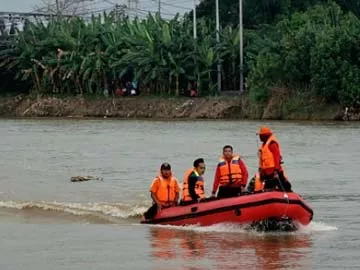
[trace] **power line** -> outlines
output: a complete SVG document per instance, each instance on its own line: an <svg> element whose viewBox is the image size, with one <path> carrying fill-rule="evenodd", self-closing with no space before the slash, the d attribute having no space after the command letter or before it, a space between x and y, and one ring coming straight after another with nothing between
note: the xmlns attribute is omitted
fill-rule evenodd
<svg viewBox="0 0 360 270"><path fill-rule="evenodd" d="M54 17L54 14L47 13L41 12L22 12L4 11L0 11L0 16L2 16L6 15L11 16L12 14L20 16L24 16L24 17L28 16L39 17ZM65 15L67 14L61 16L68 17L74 17L71 15Z"/></svg>
<svg viewBox="0 0 360 270"><path fill-rule="evenodd" d="M120 8L126 11L131 15L135 15L135 18L138 12L140 15L144 15L153 14L160 11L162 15L169 17L173 17L179 13L171 11L166 8L164 9L161 5L186 10L186 8L168 3L168 1L162 0L155 0L160 3L160 7L158 6L158 10L156 11L155 3L151 0L144 3L149 4L150 1L153 2L153 8L150 6L140 7L128 7L115 3L115 1L107 0L85 0L80 4L83 4L81 8L80 6L74 7L78 10L72 12L72 14L66 14L66 12L62 12L62 17L86 16L86 15L110 12ZM56 1L56 2L45 7L36 9L36 12L0 12L0 16L3 15L9 16L11 14L15 14L11 16L37 17L51 18L58 14L57 10L61 8L60 1ZM111 5L101 7L97 6L97 5L106 3ZM56 12L51 12L51 10L56 10ZM138 2L137 0L134 1Z"/></svg>
<svg viewBox="0 0 360 270"><path fill-rule="evenodd" d="M191 8L186 8L182 6L179 6L171 4L164 2L162 2L162 5L168 6L180 9L189 10L191 10Z"/></svg>
<svg viewBox="0 0 360 270"><path fill-rule="evenodd" d="M165 0L161 2L163 2L165 1L167 3L174 3L179 4L180 1L178 0ZM192 0L184 0L180 2L183 4L184 3L191 3L194 1Z"/></svg>
<svg viewBox="0 0 360 270"><path fill-rule="evenodd" d="M85 5L85 2L82 2L83 7L82 5L81 9L77 9L76 13L84 12L89 11L96 9L100 8L99 7L95 7L95 5L102 4L105 2L103 0L99 0L97 1L91 1L91 3L86 3Z"/></svg>
<svg viewBox="0 0 360 270"><path fill-rule="evenodd" d="M148 12L153 13L151 12L156 13L152 10L146 10L138 8L137 10L145 12ZM174 16L177 14L171 13L164 13L162 12L161 14L172 16ZM132 8L127 8L125 9L132 10L134 11L136 9Z"/></svg>

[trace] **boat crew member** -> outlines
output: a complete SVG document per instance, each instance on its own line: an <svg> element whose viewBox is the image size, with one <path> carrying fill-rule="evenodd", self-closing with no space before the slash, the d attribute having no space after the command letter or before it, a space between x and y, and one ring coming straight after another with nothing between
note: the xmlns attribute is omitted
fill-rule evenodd
<svg viewBox="0 0 360 270"><path fill-rule="evenodd" d="M213 184L212 197L214 197L218 189L218 193L217 198L227 198L234 197L240 195L244 189L247 183L248 177L248 172L245 163L241 160L239 155L233 153L233 147L230 145L225 145L223 148L223 155L221 156L218 164L216 170Z"/></svg>
<svg viewBox="0 0 360 270"><path fill-rule="evenodd" d="M152 183L150 187L151 196L153 200L153 204L144 215L145 219L150 219L154 217L160 209L176 206L179 198L179 194L180 190L179 186L178 181L172 174L171 167L169 163L163 163L160 169L160 173L155 178Z"/></svg>
<svg viewBox="0 0 360 270"><path fill-rule="evenodd" d="M253 193L256 192L260 192L264 191L264 181L262 181L260 177L260 173L259 172L255 172L257 173L251 178L247 187L247 192Z"/></svg>
<svg viewBox="0 0 360 270"><path fill-rule="evenodd" d="M258 134L262 144L259 149L258 155L259 159L259 172L261 181L263 181L263 185L264 189L273 189L277 187L284 191L291 191L291 185L284 173L282 165L282 157L279 143L277 139L269 127L264 126L259 129Z"/></svg>
<svg viewBox="0 0 360 270"><path fill-rule="evenodd" d="M182 205L186 205L199 202L201 201L205 201L204 180L203 176L206 168L205 163L203 158L197 158L193 163L193 168L187 170L184 177L182 193L182 198L180 204Z"/></svg>

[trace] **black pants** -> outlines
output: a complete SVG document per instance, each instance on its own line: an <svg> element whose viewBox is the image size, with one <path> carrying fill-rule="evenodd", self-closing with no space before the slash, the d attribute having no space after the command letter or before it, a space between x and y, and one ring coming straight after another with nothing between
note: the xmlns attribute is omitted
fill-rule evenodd
<svg viewBox="0 0 360 270"><path fill-rule="evenodd" d="M219 187L219 191L217 197L218 199L225 198L237 197L237 196L241 195L241 188L239 187L228 187L224 186L226 187Z"/></svg>
<svg viewBox="0 0 360 270"><path fill-rule="evenodd" d="M144 214L144 217L147 219L153 219L156 215L158 212L158 206L155 202ZM173 206L163 206L162 206L162 209L168 208ZM172 205L174 206L176 205Z"/></svg>
<svg viewBox="0 0 360 270"><path fill-rule="evenodd" d="M158 209L158 205L154 203L144 214L145 219L153 219L157 213Z"/></svg>
<svg viewBox="0 0 360 270"><path fill-rule="evenodd" d="M286 180L284 175L283 172L279 172L278 175L279 175L279 179L275 179L274 176L275 175L271 175L263 177L264 181L265 179L264 189L274 189L277 187L281 190L283 191L290 192L292 191L290 182Z"/></svg>

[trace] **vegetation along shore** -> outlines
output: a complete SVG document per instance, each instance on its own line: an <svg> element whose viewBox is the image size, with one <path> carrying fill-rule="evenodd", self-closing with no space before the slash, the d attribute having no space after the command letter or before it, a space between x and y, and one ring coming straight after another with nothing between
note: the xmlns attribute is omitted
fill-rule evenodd
<svg viewBox="0 0 360 270"><path fill-rule="evenodd" d="M360 120L360 14L355 1L324 1L320 0L266 1L244 1L244 63L245 91L242 95L226 95L227 90L239 90L239 37L237 0L220 0L220 41L216 42L215 23L215 5L209 0L203 0L197 7L197 39L193 37L192 13L166 20L157 15L150 15L145 19L131 19L110 13L92 17L91 21L86 21L80 17L56 16L48 23L27 21L21 31L14 26L8 31L0 24L0 116L7 117L47 116L172 118L204 118L324 120ZM118 95L117 90L125 88L128 81L136 81L140 96L126 97ZM200 97L191 98L182 96L195 84ZM221 92L217 91L217 63L221 64Z"/></svg>

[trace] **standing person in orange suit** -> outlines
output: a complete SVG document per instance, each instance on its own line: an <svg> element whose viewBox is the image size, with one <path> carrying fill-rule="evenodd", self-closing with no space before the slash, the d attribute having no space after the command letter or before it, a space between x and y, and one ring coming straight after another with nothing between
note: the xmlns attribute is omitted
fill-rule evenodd
<svg viewBox="0 0 360 270"><path fill-rule="evenodd" d="M277 187L284 191L291 191L291 185L284 173L282 165L282 156L279 142L269 127L264 126L259 129L258 134L260 139L262 143L259 149L259 172L261 181L264 183L264 189L273 189Z"/></svg>

